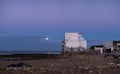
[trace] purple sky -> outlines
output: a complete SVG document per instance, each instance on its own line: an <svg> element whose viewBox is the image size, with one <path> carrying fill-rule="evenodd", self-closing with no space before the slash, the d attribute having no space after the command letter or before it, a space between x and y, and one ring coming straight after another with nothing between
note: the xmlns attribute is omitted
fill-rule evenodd
<svg viewBox="0 0 120 74"><path fill-rule="evenodd" d="M119 35L120 29L120 1L118 0L18 0L0 0L0 37L7 36L40 36L42 35L50 37L59 41L61 41L62 40L64 36L64 32L69 32L67 31L74 32L79 32L83 33L84 37L89 40L93 39L98 40L120 40L120 33Z"/></svg>

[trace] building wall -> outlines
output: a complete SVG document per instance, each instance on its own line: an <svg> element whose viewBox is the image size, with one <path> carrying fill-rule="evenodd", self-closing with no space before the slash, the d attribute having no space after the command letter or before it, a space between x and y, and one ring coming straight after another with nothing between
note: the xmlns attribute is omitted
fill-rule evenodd
<svg viewBox="0 0 120 74"><path fill-rule="evenodd" d="M120 50L120 43L117 43L117 49Z"/></svg>
<svg viewBox="0 0 120 74"><path fill-rule="evenodd" d="M98 51L102 54L104 49L102 48L104 47L94 47L94 50L97 51Z"/></svg>
<svg viewBox="0 0 120 74"><path fill-rule="evenodd" d="M71 33L65 33L64 44L64 50L66 51L70 51L72 47L74 51L77 51L81 49L79 48L87 49L87 41L85 40L79 40L79 34L77 33L73 33L69 32Z"/></svg>
<svg viewBox="0 0 120 74"><path fill-rule="evenodd" d="M83 40L85 41L79 41L80 48L81 47L85 49L87 49L87 41Z"/></svg>
<svg viewBox="0 0 120 74"><path fill-rule="evenodd" d="M105 49L109 49L116 50L116 49L119 50L119 49L118 45L120 45L120 41L113 41L109 42L105 42L104 45Z"/></svg>
<svg viewBox="0 0 120 74"><path fill-rule="evenodd" d="M118 46L120 45L120 41L113 41L113 48L119 50L120 48Z"/></svg>
<svg viewBox="0 0 120 74"><path fill-rule="evenodd" d="M65 46L69 48L72 48L70 47L75 48L79 47L78 34L79 33L65 33Z"/></svg>
<svg viewBox="0 0 120 74"><path fill-rule="evenodd" d="M111 41L109 42L105 42L104 45L105 49L109 49L113 48L113 42Z"/></svg>

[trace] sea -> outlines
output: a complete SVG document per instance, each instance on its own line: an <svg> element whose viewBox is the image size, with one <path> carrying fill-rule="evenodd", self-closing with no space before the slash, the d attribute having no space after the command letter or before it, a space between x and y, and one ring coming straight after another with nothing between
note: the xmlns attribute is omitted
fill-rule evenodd
<svg viewBox="0 0 120 74"><path fill-rule="evenodd" d="M8 51L4 50L6 51L3 50L1 52L0 50L0 55L6 55L19 54L61 54L61 51Z"/></svg>

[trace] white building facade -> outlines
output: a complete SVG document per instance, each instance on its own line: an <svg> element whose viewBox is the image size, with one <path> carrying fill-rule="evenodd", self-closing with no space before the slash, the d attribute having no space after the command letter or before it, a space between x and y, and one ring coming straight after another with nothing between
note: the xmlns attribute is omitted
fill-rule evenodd
<svg viewBox="0 0 120 74"><path fill-rule="evenodd" d="M71 50L75 51L87 49L87 41L81 36L83 35L75 32L71 32L67 33L69 32L65 33L64 42L64 51L73 51Z"/></svg>

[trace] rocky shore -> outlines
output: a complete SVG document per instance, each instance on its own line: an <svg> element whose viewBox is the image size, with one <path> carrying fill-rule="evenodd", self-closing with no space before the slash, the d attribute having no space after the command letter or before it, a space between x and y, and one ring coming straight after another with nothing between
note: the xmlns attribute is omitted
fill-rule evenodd
<svg viewBox="0 0 120 74"><path fill-rule="evenodd" d="M120 64L119 59L116 59L112 57L104 58L104 55L98 54L86 54L88 55L84 54L75 54L77 55L73 55L66 57L66 54L65 56L64 54L65 57L61 56L64 58L52 58L42 59L26 60L18 60L2 61L1 59L0 64L0 74L120 74ZM13 64L14 64L18 65L20 62L24 63L23 65L18 67L16 66L9 66Z"/></svg>

